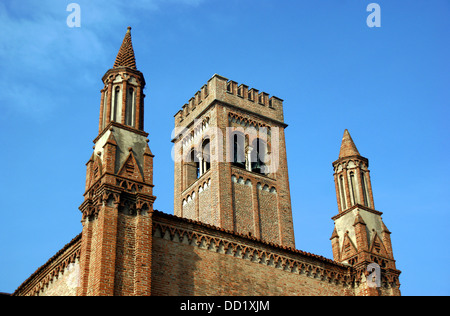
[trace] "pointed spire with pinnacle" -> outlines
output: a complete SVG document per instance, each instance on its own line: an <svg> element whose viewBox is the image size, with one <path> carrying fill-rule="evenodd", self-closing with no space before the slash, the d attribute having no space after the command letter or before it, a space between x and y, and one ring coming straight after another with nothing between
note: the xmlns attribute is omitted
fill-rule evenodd
<svg viewBox="0 0 450 316"><path fill-rule="evenodd" d="M128 29L125 35L124 39L117 56L114 64L113 68L126 67L134 69L136 69L136 64L134 52L132 44L131 33L131 27L128 27Z"/></svg>
<svg viewBox="0 0 450 316"><path fill-rule="evenodd" d="M352 139L348 130L346 129L344 133L340 150L339 157L340 158L348 157L351 156L360 155Z"/></svg>

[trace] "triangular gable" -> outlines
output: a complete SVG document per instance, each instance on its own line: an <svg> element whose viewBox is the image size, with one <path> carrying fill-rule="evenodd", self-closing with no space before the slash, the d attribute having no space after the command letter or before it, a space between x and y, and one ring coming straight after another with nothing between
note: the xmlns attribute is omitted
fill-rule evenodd
<svg viewBox="0 0 450 316"><path fill-rule="evenodd" d="M341 255L341 261L343 261L357 254L357 250L356 247L351 240L348 233L347 233L344 235L344 239L342 244Z"/></svg>
<svg viewBox="0 0 450 316"><path fill-rule="evenodd" d="M378 235L379 234L375 233L371 245L370 252L384 257L387 258L389 258L389 256L383 243L381 239Z"/></svg>
<svg viewBox="0 0 450 316"><path fill-rule="evenodd" d="M131 151L129 155L120 169L118 175L119 176L126 178L137 180L143 182L143 177L140 171L136 160L132 151Z"/></svg>

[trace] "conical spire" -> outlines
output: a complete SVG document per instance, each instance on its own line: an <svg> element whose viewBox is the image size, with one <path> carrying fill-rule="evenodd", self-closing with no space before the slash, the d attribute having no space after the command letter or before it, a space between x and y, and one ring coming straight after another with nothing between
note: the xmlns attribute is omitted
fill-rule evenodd
<svg viewBox="0 0 450 316"><path fill-rule="evenodd" d="M360 155L347 129L346 129L344 133L340 150L339 157L340 158L342 158L351 156Z"/></svg>
<svg viewBox="0 0 450 316"><path fill-rule="evenodd" d="M126 67L133 68L131 69L136 69L136 64L134 52L132 44L131 35L131 27L128 27L128 29L125 36L115 61L113 68Z"/></svg>

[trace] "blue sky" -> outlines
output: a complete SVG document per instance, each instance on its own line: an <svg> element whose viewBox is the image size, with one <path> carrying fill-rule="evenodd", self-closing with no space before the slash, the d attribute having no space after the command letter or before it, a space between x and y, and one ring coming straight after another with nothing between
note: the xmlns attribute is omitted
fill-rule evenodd
<svg viewBox="0 0 450 316"><path fill-rule="evenodd" d="M369 28L366 24L368 0L290 0L161 0L143 1L95 0L77 1L81 9L81 28L69 28L66 23L68 1L57 0L24 1L2 0L0 4L0 166L1 229L0 234L0 292L12 292L39 267L81 231L81 214L78 209L83 200L86 163L92 153L93 139L97 136L101 81L103 75L113 64L127 27L131 26L137 65L146 77L145 129L149 134L151 150L156 155L154 163L155 209L173 214L173 163L171 159L173 116L214 73L284 99L287 148L296 244L299 249L332 258L330 238L333 228L331 217L338 213L331 164L337 158L344 129L349 130L361 154L369 159L376 210L384 212L383 219L390 231L404 295L450 295L450 275L434 266L447 266L450 259L448 240L450 217L448 196L450 191L449 139L450 29L450 0L418 1L377 1L381 8L381 28Z"/></svg>

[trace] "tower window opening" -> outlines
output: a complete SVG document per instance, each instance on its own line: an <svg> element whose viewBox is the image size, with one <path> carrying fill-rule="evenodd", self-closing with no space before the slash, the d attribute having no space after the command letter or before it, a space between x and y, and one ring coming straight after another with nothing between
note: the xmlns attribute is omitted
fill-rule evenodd
<svg viewBox="0 0 450 316"><path fill-rule="evenodd" d="M232 150L233 164L238 167L245 168L245 139L243 135L239 133L234 133L233 136Z"/></svg>
<svg viewBox="0 0 450 316"><path fill-rule="evenodd" d="M353 204L353 205L357 203L357 201L355 191L355 181L354 172L350 172L350 179L351 195L353 196L351 196Z"/></svg>
<svg viewBox="0 0 450 316"><path fill-rule="evenodd" d="M262 174L267 174L268 172L266 164L265 165L267 154L267 147L266 143L262 139L258 138L253 141L253 149L252 153L254 153L254 154L250 156L252 157L251 162L251 168L252 172L254 172Z"/></svg>
<svg viewBox="0 0 450 316"><path fill-rule="evenodd" d="M210 139L208 138L203 141L202 148L202 168L201 173L203 174L207 172L210 168Z"/></svg>
<svg viewBox="0 0 450 316"><path fill-rule="evenodd" d="M198 179L200 175L200 166L196 150L192 149L186 157L184 164L185 174L185 178L186 180L185 185L186 189L188 187Z"/></svg>
<svg viewBox="0 0 450 316"><path fill-rule="evenodd" d="M367 195L367 189L366 185L365 176L364 172L361 172L361 182L363 194L364 204L365 206L369 206Z"/></svg>
<svg viewBox="0 0 450 316"><path fill-rule="evenodd" d="M120 88L121 87L116 87L114 91L114 95L113 106L111 110L111 121L117 121L117 113L119 110L120 89Z"/></svg>
<svg viewBox="0 0 450 316"><path fill-rule="evenodd" d="M125 124L130 126L135 127L135 91L132 87L127 90L127 99L125 117Z"/></svg>
<svg viewBox="0 0 450 316"><path fill-rule="evenodd" d="M345 210L347 207L345 197L344 185L343 181L343 177L342 174L339 178L339 189L341 198L341 202L342 210Z"/></svg>

